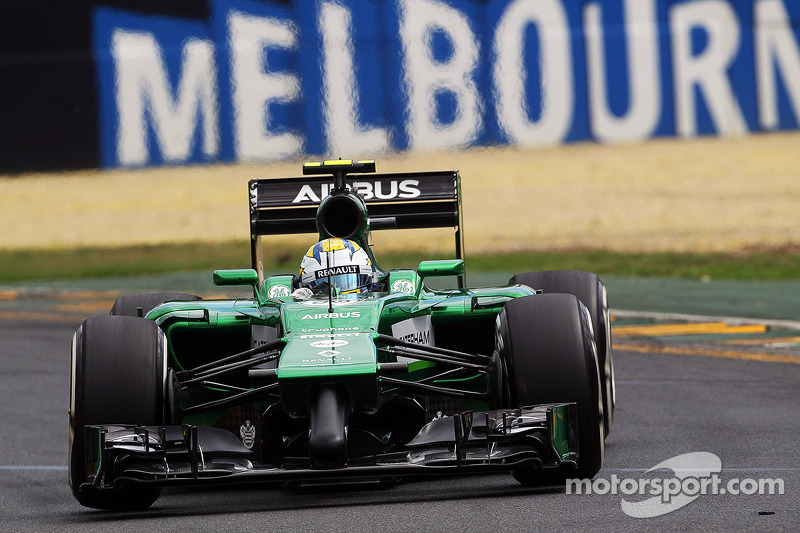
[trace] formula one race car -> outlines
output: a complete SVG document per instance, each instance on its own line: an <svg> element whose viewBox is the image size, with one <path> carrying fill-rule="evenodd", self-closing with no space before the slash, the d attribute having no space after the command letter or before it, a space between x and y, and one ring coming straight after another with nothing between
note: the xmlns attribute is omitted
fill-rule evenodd
<svg viewBox="0 0 800 533"><path fill-rule="evenodd" d="M505 287L465 288L459 173L453 171L374 175L375 161L338 160L304 164L304 177L254 180L249 183L252 269L214 271L215 284L252 286L252 298L204 300L188 294L162 293L127 296L116 300L109 316L89 318L77 330L73 338L69 446L69 480L75 498L86 507L120 510L148 508L159 496L162 487L272 481L293 484L396 480L416 475L510 472L522 484L553 484L568 478L592 478L600 469L614 408L614 384L607 300L604 286L595 274L579 271L547 271L515 275ZM455 259L421 262L416 269L382 270L368 245L373 229L455 227ZM303 257L299 275L264 275L262 261L262 235L319 233L319 241ZM454 276L458 287L446 290L429 288L426 278Z"/></svg>

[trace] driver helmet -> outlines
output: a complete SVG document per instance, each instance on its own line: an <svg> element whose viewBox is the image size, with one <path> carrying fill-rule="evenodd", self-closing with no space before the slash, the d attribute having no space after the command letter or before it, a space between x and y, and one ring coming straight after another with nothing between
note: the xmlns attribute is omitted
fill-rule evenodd
<svg viewBox="0 0 800 533"><path fill-rule="evenodd" d="M374 270L368 254L356 243L350 240L341 238L327 238L310 247L300 263L300 286L307 288L316 294L327 294L329 290L329 282L334 289L334 295L353 294L370 290L374 282Z"/></svg>

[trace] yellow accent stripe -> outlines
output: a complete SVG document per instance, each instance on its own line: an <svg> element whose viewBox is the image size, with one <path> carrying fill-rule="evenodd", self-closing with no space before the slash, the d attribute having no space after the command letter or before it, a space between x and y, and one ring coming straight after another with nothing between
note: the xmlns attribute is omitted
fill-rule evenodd
<svg viewBox="0 0 800 533"><path fill-rule="evenodd" d="M0 291L0 300L12 300L17 299L17 298L19 294L17 291Z"/></svg>
<svg viewBox="0 0 800 533"><path fill-rule="evenodd" d="M340 160L326 160L319 162L305 162L302 166L309 167L331 166L340 165L347 166L352 165L356 163L361 164L375 163L375 160L358 160L356 161L348 159L349 160Z"/></svg>
<svg viewBox="0 0 800 533"><path fill-rule="evenodd" d="M800 344L800 336L794 336L792 337L779 337L765 338L741 339L722 341L721 344L732 345L765 345L769 346L774 345L783 345Z"/></svg>
<svg viewBox="0 0 800 533"><path fill-rule="evenodd" d="M624 326L614 327L612 330L615 337L623 337L661 336L682 335L715 334L732 334L755 333L763 333L767 331L767 326L759 324L734 326L729 326L723 322L710 322L708 323L692 323Z"/></svg>
<svg viewBox="0 0 800 533"><path fill-rule="evenodd" d="M614 343L615 350L645 353L683 355L733 359L766 362L789 363L800 364L800 356L764 353L760 353L740 352L729 350L708 349L665 346L655 346L618 344Z"/></svg>

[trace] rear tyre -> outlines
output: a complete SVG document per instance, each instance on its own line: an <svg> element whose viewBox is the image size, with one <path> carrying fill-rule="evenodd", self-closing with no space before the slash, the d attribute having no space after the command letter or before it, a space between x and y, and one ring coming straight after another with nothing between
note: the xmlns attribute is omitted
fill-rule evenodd
<svg viewBox="0 0 800 533"><path fill-rule="evenodd" d="M181 293L165 293L158 293L140 294L122 297L115 301L110 312L111 315L136 317L137 316L144 316L151 310L157 306L169 301L194 301L202 299L196 295ZM138 308L141 308L141 315L139 315Z"/></svg>
<svg viewBox="0 0 800 533"><path fill-rule="evenodd" d="M612 353L612 341L608 305L607 292L604 285L597 275L590 272L571 270L553 270L514 275L509 281L510 285L523 284L535 289L542 289L544 293L563 293L575 295L588 309L591 317L598 357L599 368L601 375L604 411L604 426L606 437L612 428L615 403L615 386Z"/></svg>
<svg viewBox="0 0 800 533"><path fill-rule="evenodd" d="M554 471L543 471L534 467L517 469L511 474L520 482L527 485L558 483L569 477L592 478L602 466L604 451L603 409L599 373L588 311L575 296L566 294L543 294L514 299L508 302L498 316L497 348L506 366L507 384L512 407L549 403L576 402L578 417L578 471L562 467Z"/></svg>
<svg viewBox="0 0 800 533"><path fill-rule="evenodd" d="M166 353L166 341L163 333L152 321L136 317L106 316L87 319L76 331L72 346L72 374L70 407L69 456L69 481L73 494L81 505L92 508L110 510L137 510L149 508L160 495L160 489L125 486L115 489L79 488L94 471L87 471L84 427L94 425L135 424L145 426L163 425L165 417Z"/></svg>

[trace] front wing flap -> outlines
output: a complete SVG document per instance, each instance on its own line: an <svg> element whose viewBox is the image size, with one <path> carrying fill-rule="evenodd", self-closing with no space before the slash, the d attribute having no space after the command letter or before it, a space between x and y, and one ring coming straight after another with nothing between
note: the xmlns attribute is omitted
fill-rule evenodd
<svg viewBox="0 0 800 533"><path fill-rule="evenodd" d="M366 457L348 459L347 466L340 468L311 468L309 463L294 460L276 464L257 464L251 453L233 433L217 428L185 425L178 426L145 427L127 425L86 427L86 483L80 487L92 486L94 490L113 489L125 484L158 486L231 484L252 482L329 481L420 475L447 475L501 472L529 466L544 469L577 466L576 404L546 404L517 409L497 410L485 412L464 412L435 419L427 424L407 446L405 451Z"/></svg>

